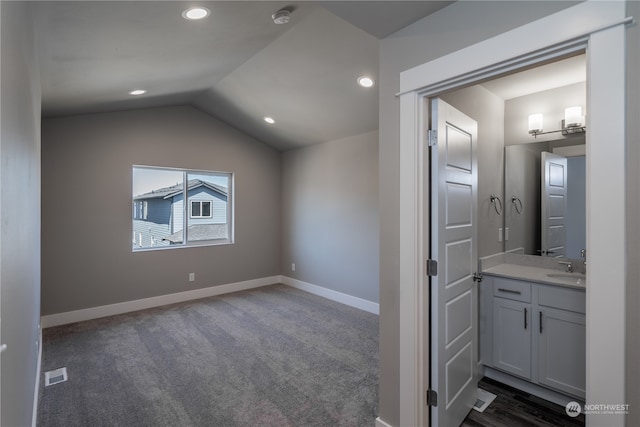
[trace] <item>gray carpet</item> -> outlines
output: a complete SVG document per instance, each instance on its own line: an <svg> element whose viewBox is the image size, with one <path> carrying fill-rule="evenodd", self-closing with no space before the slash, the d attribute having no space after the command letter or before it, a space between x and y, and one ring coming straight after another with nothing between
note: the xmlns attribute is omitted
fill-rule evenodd
<svg viewBox="0 0 640 427"><path fill-rule="evenodd" d="M43 333L43 354L38 426L173 426L372 426L377 415L378 387L378 317L283 285L267 287L106 318L45 329ZM65 366L68 370L68 381L44 388L44 372Z"/></svg>

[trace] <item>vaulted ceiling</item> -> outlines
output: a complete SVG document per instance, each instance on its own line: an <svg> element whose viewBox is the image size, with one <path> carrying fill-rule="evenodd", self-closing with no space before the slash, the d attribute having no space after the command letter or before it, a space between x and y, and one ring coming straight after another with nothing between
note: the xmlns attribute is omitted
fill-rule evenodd
<svg viewBox="0 0 640 427"><path fill-rule="evenodd" d="M181 13L195 2L139 1L113 1L61 2L34 2L41 70L43 116L48 117L180 104L190 104L280 150L286 150L376 130L378 126L378 86L366 90L355 82L361 74L377 78L378 64L378 39L446 6L452 2L414 1L337 1L329 2L229 1L197 2L211 11L210 17L197 21L187 21ZM291 22L279 26L270 19L273 13L284 7L292 9ZM134 98L128 91L145 88L146 94ZM265 116L273 117L275 124L264 123Z"/></svg>

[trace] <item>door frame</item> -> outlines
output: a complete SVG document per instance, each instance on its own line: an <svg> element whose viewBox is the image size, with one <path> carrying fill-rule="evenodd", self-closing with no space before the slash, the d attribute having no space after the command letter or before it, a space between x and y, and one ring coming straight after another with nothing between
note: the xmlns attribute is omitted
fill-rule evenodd
<svg viewBox="0 0 640 427"><path fill-rule="evenodd" d="M587 293L587 404L625 403L625 284L626 270L625 247L625 25L634 21L625 15L625 2L597 2L587 1L484 41L425 63L400 73L400 131L399 140L400 162L400 211L399 380L400 425L425 426L429 424L429 412L424 399L429 382L429 355L428 280L425 274L425 254L430 243L428 210L429 198L426 192L430 166L424 162L428 116L425 105L430 97L498 76L580 52L587 53L587 143L587 247L589 251L589 289ZM625 414L615 415L587 415L587 422L592 424L624 425Z"/></svg>

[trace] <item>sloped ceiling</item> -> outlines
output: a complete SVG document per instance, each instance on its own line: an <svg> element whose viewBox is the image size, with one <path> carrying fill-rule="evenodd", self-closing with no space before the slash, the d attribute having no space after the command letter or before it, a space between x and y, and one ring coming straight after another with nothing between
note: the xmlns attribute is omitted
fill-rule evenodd
<svg viewBox="0 0 640 427"><path fill-rule="evenodd" d="M180 13L195 2L140 1L89 1L85 2L34 2L42 77L43 116L48 117L180 104L191 104L280 150L286 150L376 130L378 126L378 88L364 89L355 84L357 77L364 74L377 78L378 62L378 39L451 3L425 1L331 2L225 1L197 2L211 10L211 15L202 21L186 21ZM274 25L270 15L284 7L293 8L291 23L284 25ZM145 96L133 97L127 93L138 88L147 89ZM272 116L277 122L270 126L263 121L264 116Z"/></svg>

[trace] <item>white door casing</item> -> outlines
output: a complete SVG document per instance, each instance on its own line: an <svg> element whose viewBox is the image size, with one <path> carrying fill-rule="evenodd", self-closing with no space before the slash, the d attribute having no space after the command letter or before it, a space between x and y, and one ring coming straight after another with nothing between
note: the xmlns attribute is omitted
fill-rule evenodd
<svg viewBox="0 0 640 427"><path fill-rule="evenodd" d="M541 256L564 257L566 253L566 230L567 200L567 158L563 156L542 151L541 159Z"/></svg>
<svg viewBox="0 0 640 427"><path fill-rule="evenodd" d="M421 163L420 151L424 142L420 130L425 125L420 115L421 101L449 90L574 53L587 51L587 130L587 246L590 254L589 267L590 290L587 297L587 401L596 403L625 401L624 347L625 343L625 223L624 219L625 205L625 25L633 22L633 17L625 17L625 3L587 1L476 44L425 63L400 73L400 166L400 296L399 300L400 332L399 377L400 425L422 426L429 425L424 409L424 392L428 379L422 365L430 356L424 353L424 331L429 329L428 319L423 321L424 303L428 298L422 298L423 249L431 238L420 221L424 204L421 188L427 170ZM625 414L613 415L588 415L588 423L624 425Z"/></svg>
<svg viewBox="0 0 640 427"><path fill-rule="evenodd" d="M437 129L437 144L430 149L431 165L431 244L430 258L438 261L438 272L430 278L431 324L431 389L437 392L437 406L431 406L431 420L434 425L451 426L460 425L471 409L476 399L477 379L477 342L478 338L477 291L473 277L476 271L477 255L477 122L436 97L432 100L431 117L432 129Z"/></svg>

